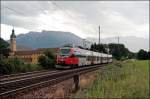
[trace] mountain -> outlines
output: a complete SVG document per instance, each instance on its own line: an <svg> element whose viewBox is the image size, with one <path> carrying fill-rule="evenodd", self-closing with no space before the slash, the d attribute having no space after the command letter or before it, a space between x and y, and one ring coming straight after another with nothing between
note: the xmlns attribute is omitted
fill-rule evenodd
<svg viewBox="0 0 150 99"><path fill-rule="evenodd" d="M127 36L125 37L119 37L119 43L121 43L125 45L129 50L133 52L137 52L141 49L147 50L148 52L149 48L149 39L136 37L132 36ZM112 37L110 38L105 38L101 39L102 44L103 43L107 43L105 44L110 43L118 43L118 41L117 37ZM89 41L96 42L98 43L98 39L94 38L87 38Z"/></svg>
<svg viewBox="0 0 150 99"><path fill-rule="evenodd" d="M69 32L55 31L46 31L44 30L40 32L36 32L32 31L28 33L24 34L22 34L18 35L16 39L17 43L17 46L23 46L20 48L24 49L28 49L47 48L51 48L60 47L66 44L70 44L74 43L74 45L82 46L83 44L83 39L79 37L74 34ZM149 48L149 39L142 38L131 36L127 36L129 37L120 37L120 43L124 44L129 50L133 52L137 52L141 49L148 50ZM102 43L118 43L118 41L116 37L112 37L110 38L105 38L101 39ZM98 39L94 38L87 38L86 40L93 42L98 42ZM89 46L89 44L91 43L87 42ZM26 48L23 48L24 47Z"/></svg>
<svg viewBox="0 0 150 99"><path fill-rule="evenodd" d="M43 30L42 32L36 32L32 31L26 34L22 34L18 35L16 39L17 45L27 46L28 47L33 49L42 48L50 48L61 47L61 46L66 44L70 44L75 43L73 44L81 46L82 44L83 39L77 36L72 33L68 32L56 31L47 31Z"/></svg>

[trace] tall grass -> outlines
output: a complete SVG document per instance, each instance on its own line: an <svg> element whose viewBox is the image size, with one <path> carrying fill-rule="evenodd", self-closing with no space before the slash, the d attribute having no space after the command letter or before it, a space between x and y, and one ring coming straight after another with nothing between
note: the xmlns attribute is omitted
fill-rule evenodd
<svg viewBox="0 0 150 99"><path fill-rule="evenodd" d="M132 98L139 98L141 99L146 98L150 98L149 95L149 70L148 61L132 61L128 60L130 61L119 62L115 62L112 64L106 67L106 70L102 70L97 73L97 79L86 91L84 97L85 98L93 99L94 98Z"/></svg>

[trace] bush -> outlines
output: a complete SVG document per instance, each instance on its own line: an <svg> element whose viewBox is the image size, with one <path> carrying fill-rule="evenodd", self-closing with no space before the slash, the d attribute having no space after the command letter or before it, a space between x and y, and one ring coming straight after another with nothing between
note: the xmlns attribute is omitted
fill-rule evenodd
<svg viewBox="0 0 150 99"><path fill-rule="evenodd" d="M144 60L148 59L149 56L147 51L145 51L143 49L139 50L139 52L137 54L137 59L142 60Z"/></svg>
<svg viewBox="0 0 150 99"><path fill-rule="evenodd" d="M30 71L37 70L41 69L41 67L37 65L31 64L26 64L21 60L17 58L13 58L15 59L6 59L0 60L0 74L9 74L22 72L26 72Z"/></svg>
<svg viewBox="0 0 150 99"><path fill-rule="evenodd" d="M0 73L3 74L8 74L15 73L22 70L19 69L21 69L20 66L25 64L20 60L16 58L12 59L5 59L1 60L0 65Z"/></svg>
<svg viewBox="0 0 150 99"><path fill-rule="evenodd" d="M52 54L52 52L48 50L44 53L45 55L40 56L38 60L39 64L40 65L44 68L46 69L51 68L55 68L56 61L55 60L54 54Z"/></svg>

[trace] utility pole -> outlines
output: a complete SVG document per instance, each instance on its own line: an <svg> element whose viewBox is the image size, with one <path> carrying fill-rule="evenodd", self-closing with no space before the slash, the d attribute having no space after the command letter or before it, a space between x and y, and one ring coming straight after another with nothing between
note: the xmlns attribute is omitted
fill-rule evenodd
<svg viewBox="0 0 150 99"><path fill-rule="evenodd" d="M1 37L1 32L2 32L0 27L0 32L1 30L0 35L0 39Z"/></svg>
<svg viewBox="0 0 150 99"><path fill-rule="evenodd" d="M118 58L120 58L120 54L119 43L119 35L118 37Z"/></svg>
<svg viewBox="0 0 150 99"><path fill-rule="evenodd" d="M100 44L100 25L99 27L99 46Z"/></svg>
<svg viewBox="0 0 150 99"><path fill-rule="evenodd" d="M99 26L99 48L100 48L100 44L101 42L100 42L100 26ZM99 54L101 55L101 63L102 63L102 53ZM100 49L99 49L100 50ZM101 51L100 51L101 52Z"/></svg>
<svg viewBox="0 0 150 99"><path fill-rule="evenodd" d="M119 43L119 35L118 37L118 45Z"/></svg>
<svg viewBox="0 0 150 99"><path fill-rule="evenodd" d="M0 60L2 60L2 50L0 50ZM1 36L1 31L0 34L0 45L2 43L1 40L2 39Z"/></svg>
<svg viewBox="0 0 150 99"><path fill-rule="evenodd" d="M86 46L86 42L84 38L83 40L83 48L87 47Z"/></svg>
<svg viewBox="0 0 150 99"><path fill-rule="evenodd" d="M109 46L107 44L107 62L108 64L108 60L109 50Z"/></svg>
<svg viewBox="0 0 150 99"><path fill-rule="evenodd" d="M0 59L1 61L3 56L2 55L2 50L0 50ZM1 34L2 30L0 33L0 44L2 44L2 39Z"/></svg>

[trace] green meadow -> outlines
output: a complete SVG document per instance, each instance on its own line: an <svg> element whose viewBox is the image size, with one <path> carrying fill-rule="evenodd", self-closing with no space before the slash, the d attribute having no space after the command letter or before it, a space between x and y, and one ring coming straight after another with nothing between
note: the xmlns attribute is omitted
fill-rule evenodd
<svg viewBox="0 0 150 99"><path fill-rule="evenodd" d="M83 89L79 91L79 92L72 96L72 98L87 98L91 99L96 98L131 98L139 98L141 99L146 98L150 98L149 95L149 61L147 60L142 61L136 60L126 60L128 61L124 61L120 62L116 61L106 67L106 69L101 70L97 72L97 78L92 85L89 86L89 88ZM82 95L80 94L78 93L82 93Z"/></svg>

